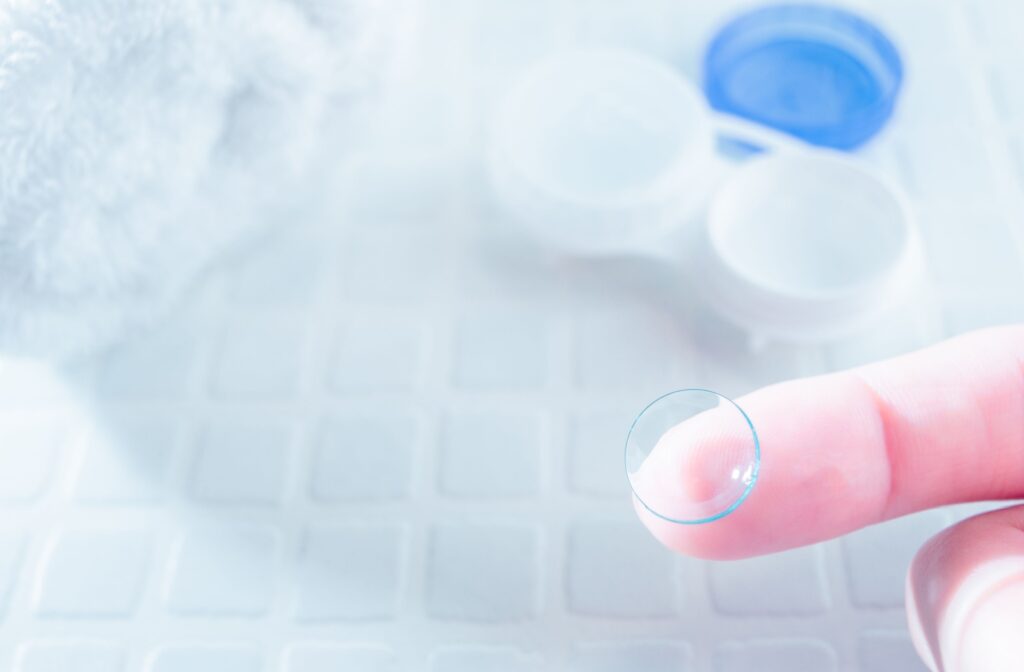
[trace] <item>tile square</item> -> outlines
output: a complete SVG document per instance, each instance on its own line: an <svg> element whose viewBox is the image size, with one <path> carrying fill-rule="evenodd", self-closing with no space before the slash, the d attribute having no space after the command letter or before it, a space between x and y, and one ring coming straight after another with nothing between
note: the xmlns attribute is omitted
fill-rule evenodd
<svg viewBox="0 0 1024 672"><path fill-rule="evenodd" d="M31 641L19 647L15 656L14 672L124 672L126 668L126 656L122 646L109 642L79 639L69 640L47 640Z"/></svg>
<svg viewBox="0 0 1024 672"><path fill-rule="evenodd" d="M344 242L341 278L343 295L355 301L368 303L409 304L433 299L438 295L447 274L448 264L443 261L455 254L453 241L437 226L428 231L403 231L400 236L391 231L365 228Z"/></svg>
<svg viewBox="0 0 1024 672"><path fill-rule="evenodd" d="M147 533L133 530L78 530L65 530L51 538L46 548L36 579L33 594L34 611L41 616L71 618L130 618L134 613L144 590L150 562L151 544Z"/></svg>
<svg viewBox="0 0 1024 672"><path fill-rule="evenodd" d="M442 155L404 154L400 156L382 156L360 157L354 164L352 179L353 183L348 205L350 212L362 222L376 222L389 224L406 223L417 227L435 221L444 216L450 204L455 176L447 165L450 161Z"/></svg>
<svg viewBox="0 0 1024 672"><path fill-rule="evenodd" d="M430 657L430 672L479 672L485 670L489 672L539 672L543 669L540 655L533 653L528 653L511 647L467 646L448 647L435 651Z"/></svg>
<svg viewBox="0 0 1024 672"><path fill-rule="evenodd" d="M146 672L268 672L267 661L255 646L228 644L183 644L165 646L152 653L149 657L145 668Z"/></svg>
<svg viewBox="0 0 1024 672"><path fill-rule="evenodd" d="M450 413L445 417L441 433L441 443L438 464L440 489L444 494L457 497L498 498L535 496L540 486L540 466L543 424L537 415L497 412L467 411Z"/></svg>
<svg viewBox="0 0 1024 672"><path fill-rule="evenodd" d="M287 307L307 304L313 298L323 271L323 258L322 241L315 239L304 239L289 232L261 242L259 248L251 250L230 272L226 298L233 304L238 304L248 307Z"/></svg>
<svg viewBox="0 0 1024 672"><path fill-rule="evenodd" d="M499 4L480 12L473 21L474 29L469 35L469 48L480 57L480 64L487 64L489 74L496 69L517 69L551 50L557 46L562 13L558 12L560 5L546 0L521 0L510 4ZM528 41L521 38L526 35L531 36Z"/></svg>
<svg viewBox="0 0 1024 672"><path fill-rule="evenodd" d="M608 409L589 411L573 415L570 421L570 438L568 450L568 471L569 487L574 493L591 496L612 497L623 497L628 495L629 487L623 465L623 454L626 435L631 424L639 410Z"/></svg>
<svg viewBox="0 0 1024 672"><path fill-rule="evenodd" d="M75 476L74 493L76 499L84 503L108 505L144 505L154 503L164 499L170 478L170 471L175 453L179 427L171 420L140 418L132 414L111 414L110 419L88 437L82 462Z"/></svg>
<svg viewBox="0 0 1024 672"><path fill-rule="evenodd" d="M290 646L285 654L284 672L400 672L398 658L395 652L383 646L375 645L320 643L304 643Z"/></svg>
<svg viewBox="0 0 1024 672"><path fill-rule="evenodd" d="M197 499L228 505L262 504L266 505L278 503L282 496L289 464L291 433L287 426L254 420L251 424L239 424L224 422L209 424L200 435L191 472L191 492Z"/></svg>
<svg viewBox="0 0 1024 672"><path fill-rule="evenodd" d="M496 623L525 621L536 617L539 607L539 531L533 527L495 523L484 525L438 525L431 530L425 603L427 614L436 619Z"/></svg>
<svg viewBox="0 0 1024 672"><path fill-rule="evenodd" d="M873 19L878 20L890 35L898 35L903 49L912 54L931 53L936 59L912 58L905 64L912 74L918 67L932 67L933 60L941 61L959 59L960 68L965 66L960 50L966 45L961 39L956 23L962 20L962 14L951 11L957 6L952 3L937 3L919 0L893 0L885 3L859 0L851 5L855 8L871 8ZM921 7L926 7L928 11L922 12Z"/></svg>
<svg viewBox="0 0 1024 672"><path fill-rule="evenodd" d="M992 77L992 94L996 104L997 111L1006 121L1019 121L1024 119L1024 86L1016 72L1015 68L1004 65L997 65Z"/></svg>
<svg viewBox="0 0 1024 672"><path fill-rule="evenodd" d="M840 543L843 552L852 602L858 607L875 608L902 608L904 604L905 574L918 549L932 536L947 526L948 520L944 511L932 510L874 525L843 537Z"/></svg>
<svg viewBox="0 0 1024 672"><path fill-rule="evenodd" d="M565 577L568 608L571 612L591 617L620 618L667 618L679 613L680 590L678 585L679 561L673 553L655 541L639 521L586 521L573 524L568 534L567 565Z"/></svg>
<svg viewBox="0 0 1024 672"><path fill-rule="evenodd" d="M410 410L390 409L379 413L345 413L328 418L323 425L313 462L311 494L315 501L326 503L360 500L395 499L408 496L411 481L413 460L421 439L420 418Z"/></svg>
<svg viewBox="0 0 1024 672"><path fill-rule="evenodd" d="M752 559L709 564L709 585L714 606L720 614L734 616L808 616L824 613L831 605L821 546L812 546Z"/></svg>
<svg viewBox="0 0 1024 672"><path fill-rule="evenodd" d="M693 665L691 649L687 644L676 642L655 642L627 642L619 643L603 642L578 645L571 656L570 670L574 672L633 672L640 670L647 672L686 672L696 669Z"/></svg>
<svg viewBox="0 0 1024 672"><path fill-rule="evenodd" d="M565 305L563 274L564 270L558 260L537 255L535 244L513 227L494 227L479 231L473 240L474 254L463 254L456 267L460 293L468 301L490 306L508 305L527 306L536 311L556 315ZM506 213L483 192L468 215L478 221L505 221Z"/></svg>
<svg viewBox="0 0 1024 672"><path fill-rule="evenodd" d="M391 93L393 104L380 121L389 138L412 147L423 147L423 154L435 154L444 160L465 155L466 147L476 147L466 129L481 123L458 97L447 95L452 90L443 85L462 81L459 73L447 72L447 63L465 64L465 59L456 55L465 53L460 46L456 47L448 35L426 35L430 31L422 30L418 32L425 38L422 44L435 55L444 54L441 58L424 59L411 68L413 72L429 73L430 77L411 77ZM404 218L401 213L373 212L389 208L382 203L385 198L391 198L391 208L402 208L401 199L395 199L395 190L409 191L405 185L386 184L388 180L394 180L394 174L367 189L372 192L366 204L355 202L351 207L356 217L365 222L386 221L392 226L401 225L423 227L425 222L436 223L440 214L429 203L415 204L409 210L418 210L423 218ZM460 14L464 6L431 2L428 10L419 17L422 23L444 22L448 16ZM416 184L416 189L435 192L424 200L436 199L442 189L434 190L429 177ZM414 201L421 196L417 193L409 196ZM355 189L362 188L357 177ZM355 173L361 172L361 167L357 165ZM436 160L433 165L436 178Z"/></svg>
<svg viewBox="0 0 1024 672"><path fill-rule="evenodd" d="M267 614L274 596L281 542L279 532L273 527L261 525L220 525L189 530L178 540L172 553L170 577L166 587L165 606L171 613L189 616L212 616L257 617Z"/></svg>
<svg viewBox="0 0 1024 672"><path fill-rule="evenodd" d="M1013 165L1016 181L1020 188L1024 188L1024 133L1019 132L1010 139L1010 145L1011 161Z"/></svg>
<svg viewBox="0 0 1024 672"><path fill-rule="evenodd" d="M0 532L0 617L6 614L10 606L12 594L17 584L18 577L23 563L27 539L24 533L18 532Z"/></svg>
<svg viewBox="0 0 1024 672"><path fill-rule="evenodd" d="M902 135L900 146L912 195L933 203L954 202L958 205L971 204L985 205L994 201L997 182L994 178L992 160L984 143L979 143L976 133L954 125L943 124L932 126L908 127ZM943 138L941 143L934 141L939 137Z"/></svg>
<svg viewBox="0 0 1024 672"><path fill-rule="evenodd" d="M945 335L949 337L982 328L1014 324L1024 322L1024 296L1019 292L996 295L986 295L975 293L957 293L942 298L942 318Z"/></svg>
<svg viewBox="0 0 1024 672"><path fill-rule="evenodd" d="M974 13L976 18L976 24L980 31L976 40L987 49L995 52L999 61L1020 63L1020 34L1016 28L1024 21L1024 8L1016 3L998 0L972 3L965 8Z"/></svg>
<svg viewBox="0 0 1024 672"><path fill-rule="evenodd" d="M70 389L80 385L87 388L91 379L96 375L97 362L93 360L59 366L41 359L24 357L18 358L8 355L3 358L3 375L0 379L0 405L4 410L4 422L8 421L16 412L55 413L61 405L68 402Z"/></svg>
<svg viewBox="0 0 1024 672"><path fill-rule="evenodd" d="M1024 267L1010 223L1006 216L996 211L959 210L947 208L924 210L919 217L931 276L942 288L988 294L1024 284Z"/></svg>
<svg viewBox="0 0 1024 672"><path fill-rule="evenodd" d="M775 640L768 639L726 643L717 648L714 654L714 672L745 672L756 669L760 672L792 672L796 670L813 670L817 672L838 672L839 666L837 654L829 645L822 641L783 638Z"/></svg>
<svg viewBox="0 0 1024 672"><path fill-rule="evenodd" d="M972 91L973 68L965 67L962 55L953 50L943 54L933 50L934 58L913 60L907 63L904 91L900 93L899 112L900 118L922 125L963 124L977 124L979 119L978 98ZM928 14L918 11L914 13L919 26ZM953 87L967 95L950 96L949 92ZM936 10L944 13L937 5Z"/></svg>
<svg viewBox="0 0 1024 672"><path fill-rule="evenodd" d="M68 430L52 418L43 416L38 418L24 419L13 418L0 421L0 503L17 504L30 504L36 502L48 492L58 471L58 459L71 435Z"/></svg>
<svg viewBox="0 0 1024 672"><path fill-rule="evenodd" d="M461 317L456 324L453 348L453 380L458 387L468 389L534 389L542 387L548 379L550 329L545 319L537 314L514 310L482 309Z"/></svg>
<svg viewBox="0 0 1024 672"><path fill-rule="evenodd" d="M384 620L396 616L402 583L402 568L406 551L405 529L394 525L313 526L306 531L299 553L295 606L296 620L307 622Z"/></svg>
<svg viewBox="0 0 1024 672"><path fill-rule="evenodd" d="M917 654L908 633L904 631L867 631L859 637L857 645L857 657L862 669L874 672L927 672L928 669Z"/></svg>
<svg viewBox="0 0 1024 672"><path fill-rule="evenodd" d="M222 330L211 368L211 391L220 398L270 400L290 399L298 389L306 341L305 316L291 311L261 311L233 317Z"/></svg>
<svg viewBox="0 0 1024 672"><path fill-rule="evenodd" d="M409 391L422 386L426 370L426 359L429 345L425 326L417 320L394 316L386 317L376 316L353 320L342 325L338 335L330 383L334 391L343 393L363 391Z"/></svg>
<svg viewBox="0 0 1024 672"><path fill-rule="evenodd" d="M721 21L720 12L707 10L703 5L684 6L662 0L646 0L643 12L620 0L592 0L586 12L575 13L581 40L587 45L600 48L621 47L650 54L663 60L680 64L689 75L687 64L696 62L695 45L707 40L711 32Z"/></svg>
<svg viewBox="0 0 1024 672"><path fill-rule="evenodd" d="M590 312L580 316L575 323L575 381L584 388L617 388L621 386L644 387L663 387L670 385L675 362L689 355L686 336L682 331L678 316L660 312L623 309L612 312Z"/></svg>
<svg viewBox="0 0 1024 672"><path fill-rule="evenodd" d="M194 324L172 320L170 324L161 324L161 328L140 335L106 353L99 359L96 386L97 393L101 398L140 400L170 400L182 398L186 395L196 370L198 336L193 330Z"/></svg>

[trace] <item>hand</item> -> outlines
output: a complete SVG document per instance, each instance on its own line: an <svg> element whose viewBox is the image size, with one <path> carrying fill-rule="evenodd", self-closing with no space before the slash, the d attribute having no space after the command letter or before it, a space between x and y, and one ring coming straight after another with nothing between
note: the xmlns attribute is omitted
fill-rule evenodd
<svg viewBox="0 0 1024 672"><path fill-rule="evenodd" d="M637 506L641 519L658 539L675 550L698 557L728 559L768 553L832 538L877 522L936 506L969 501L1024 498L1024 325L972 333L906 356L844 372L774 385L738 400L757 428L763 455L759 480L748 499L732 514L711 524L690 526L663 521ZM940 533L920 549L909 571L906 602L911 633L919 653L932 670L950 672L1024 670L1024 505L972 517Z"/></svg>

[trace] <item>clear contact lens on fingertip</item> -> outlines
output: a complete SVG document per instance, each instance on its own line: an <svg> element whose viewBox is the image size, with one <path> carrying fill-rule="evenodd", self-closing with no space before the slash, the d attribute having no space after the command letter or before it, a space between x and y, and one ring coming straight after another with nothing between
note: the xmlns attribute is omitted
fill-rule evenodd
<svg viewBox="0 0 1024 672"><path fill-rule="evenodd" d="M702 524L720 519L736 510L750 494L757 480L760 464L760 448L757 433L747 414L732 400L709 389L689 388L668 393L654 400L641 411L630 427L625 444L625 467L632 491L639 503L656 516L668 521L683 524Z"/></svg>

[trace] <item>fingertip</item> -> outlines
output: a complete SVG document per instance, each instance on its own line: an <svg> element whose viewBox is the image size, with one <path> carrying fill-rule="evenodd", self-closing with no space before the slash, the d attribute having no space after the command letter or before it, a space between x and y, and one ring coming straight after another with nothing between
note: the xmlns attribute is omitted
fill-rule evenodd
<svg viewBox="0 0 1024 672"><path fill-rule="evenodd" d="M759 438L761 455L757 482L738 507L704 525L679 526L647 513L641 516L651 531L669 547L699 557L739 557L770 553L829 539L889 518L954 502L1020 498L1024 492L1024 452L1024 376L1024 326L982 331L894 359L851 371L780 383L736 400L749 418ZM690 473L684 461L682 471L658 470L681 498L712 491L703 485L718 478L715 468ZM670 519L696 520L700 518L666 515Z"/></svg>
<svg viewBox="0 0 1024 672"><path fill-rule="evenodd" d="M667 520L650 511L639 499L633 496L634 509L641 521L653 536L666 547L676 552L695 558L711 560L731 560L740 559L758 554L759 548L752 533L739 529L743 524L742 519L738 521L724 518L711 523L693 524L684 524ZM734 512L729 518L738 515Z"/></svg>
<svg viewBox="0 0 1024 672"><path fill-rule="evenodd" d="M671 549L699 558L734 559L775 552L845 533L877 518L879 505L888 487L886 463L871 451L878 450L878 423L870 421L871 401L861 384L849 376L836 375L788 382L762 389L736 401L749 418L759 439L761 454L753 486L729 502L735 506L717 509L725 514L700 524L680 524L657 515L665 510L656 504L695 489L684 485L684 478L673 476L675 493L656 492L654 497L642 496L653 512L637 501L637 513L654 536ZM701 473L716 474L714 456L705 451L692 450L682 464L685 470L706 459L712 466L711 470L697 469L699 483ZM702 446L717 446L715 441L703 441ZM719 433L719 437L731 438L731 434Z"/></svg>

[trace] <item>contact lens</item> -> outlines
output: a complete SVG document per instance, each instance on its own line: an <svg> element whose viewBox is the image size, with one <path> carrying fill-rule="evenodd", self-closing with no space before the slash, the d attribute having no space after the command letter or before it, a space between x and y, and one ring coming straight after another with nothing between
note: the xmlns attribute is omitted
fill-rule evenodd
<svg viewBox="0 0 1024 672"><path fill-rule="evenodd" d="M760 464L760 448L756 430L746 413L734 401L707 389L691 388L667 393L648 404L633 421L626 439L625 467L632 491L641 504L653 514L668 521L683 524L709 523L730 514L747 498L756 483Z"/></svg>

